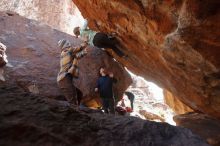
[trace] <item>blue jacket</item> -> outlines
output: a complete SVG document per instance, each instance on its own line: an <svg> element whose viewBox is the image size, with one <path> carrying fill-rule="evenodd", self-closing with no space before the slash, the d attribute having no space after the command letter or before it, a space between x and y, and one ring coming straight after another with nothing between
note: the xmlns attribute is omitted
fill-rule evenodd
<svg viewBox="0 0 220 146"><path fill-rule="evenodd" d="M113 83L115 83L118 81L114 78L112 78L106 75L107 76L103 76L99 77L98 81L97 82L97 87L99 91L101 99L102 98L113 98L114 94L113 93Z"/></svg>

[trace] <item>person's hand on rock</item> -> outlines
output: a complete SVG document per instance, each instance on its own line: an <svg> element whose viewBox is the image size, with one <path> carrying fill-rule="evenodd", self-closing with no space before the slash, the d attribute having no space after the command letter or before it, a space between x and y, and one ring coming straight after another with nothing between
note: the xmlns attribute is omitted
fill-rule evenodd
<svg viewBox="0 0 220 146"><path fill-rule="evenodd" d="M88 48L85 48L84 51L85 54L89 53L88 52Z"/></svg>
<svg viewBox="0 0 220 146"><path fill-rule="evenodd" d="M88 43L86 41L82 43L81 46L82 48L86 48L88 45Z"/></svg>
<svg viewBox="0 0 220 146"><path fill-rule="evenodd" d="M109 77L113 78L114 76L115 75L111 72L110 74L109 72Z"/></svg>

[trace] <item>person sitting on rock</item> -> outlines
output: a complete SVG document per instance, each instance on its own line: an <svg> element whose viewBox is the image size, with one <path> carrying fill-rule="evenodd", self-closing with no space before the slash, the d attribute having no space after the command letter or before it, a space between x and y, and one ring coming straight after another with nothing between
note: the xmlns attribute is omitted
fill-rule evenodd
<svg viewBox="0 0 220 146"><path fill-rule="evenodd" d="M86 51L87 44L85 43L81 44L81 46L77 47L72 47L70 42L67 40L63 40L65 39L58 41L58 46L60 47L61 51L60 70L60 71L57 78L58 85L63 92L64 95L66 99L69 103L75 105L73 106L78 106L77 91L75 86L73 85L72 80L74 78L78 78L79 71L78 68L78 59L79 59L87 54L87 49Z"/></svg>
<svg viewBox="0 0 220 146"><path fill-rule="evenodd" d="M5 81L5 79L3 75L4 71L3 68L8 62L7 57L5 53L6 49L6 46L0 42L0 81Z"/></svg>
<svg viewBox="0 0 220 146"><path fill-rule="evenodd" d="M94 46L99 48L103 48L105 49L109 48L113 50L119 57L125 57L124 53L116 47L117 43L114 37L108 35L104 33L94 31L87 28L88 22L85 18L83 27L75 27L73 31L76 37L80 36L83 40L88 42L90 44L88 45Z"/></svg>
<svg viewBox="0 0 220 146"><path fill-rule="evenodd" d="M95 89L95 93L96 92L100 91L99 92L102 102L102 106L104 110L105 113L109 113L109 110L111 114L115 114L115 103L113 91L113 83L116 83L117 81L114 77L113 73L110 73L108 76L106 69L103 67L102 66L99 70L100 77L98 78L97 85Z"/></svg>

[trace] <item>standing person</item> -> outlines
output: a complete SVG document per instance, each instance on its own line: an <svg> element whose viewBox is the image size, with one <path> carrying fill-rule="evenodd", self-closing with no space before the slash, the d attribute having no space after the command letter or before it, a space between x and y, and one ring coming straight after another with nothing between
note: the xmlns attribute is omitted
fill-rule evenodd
<svg viewBox="0 0 220 146"><path fill-rule="evenodd" d="M6 46L0 42L0 81L5 81L5 79L3 75L4 71L3 68L8 62L7 57L5 53L6 49Z"/></svg>
<svg viewBox="0 0 220 146"><path fill-rule="evenodd" d="M57 78L58 85L62 91L67 101L71 104L78 106L77 91L76 87L73 85L72 80L74 78L78 78L78 72L79 74L78 67L78 59L79 59L85 55L86 55L87 51L85 48L87 47L87 44L83 43L80 47L72 47L69 41L63 39L58 42L58 46L60 47L61 51L60 67L60 71Z"/></svg>
<svg viewBox="0 0 220 146"><path fill-rule="evenodd" d="M132 111L134 108L134 104L133 106L135 96L134 95L134 94L128 91L126 91L125 94L128 98L130 101Z"/></svg>
<svg viewBox="0 0 220 146"><path fill-rule="evenodd" d="M88 22L85 18L84 23L84 24L82 28L78 27L75 27L73 31L77 38L79 35L83 40L88 42L89 44L89 45L98 47L99 48L110 48L120 57L125 57L124 53L116 47L117 43L114 37L111 37L104 33L94 31L87 28Z"/></svg>
<svg viewBox="0 0 220 146"><path fill-rule="evenodd" d="M116 83L117 81L114 77L113 73L111 73L108 75L105 68L103 67L102 66L99 70L100 77L98 79L97 83L97 87L95 89L96 93L97 92L99 91L102 102L102 105L105 113L109 113L109 110L111 114L115 114L115 103L113 91L113 83Z"/></svg>

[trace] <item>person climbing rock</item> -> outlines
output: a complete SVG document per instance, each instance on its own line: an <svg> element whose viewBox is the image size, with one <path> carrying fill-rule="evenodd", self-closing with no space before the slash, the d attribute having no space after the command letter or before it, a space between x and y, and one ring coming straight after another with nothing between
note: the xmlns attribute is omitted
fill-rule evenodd
<svg viewBox="0 0 220 146"><path fill-rule="evenodd" d="M6 50L6 46L0 42L0 81L5 81L5 79L3 75L4 71L3 67L4 69L4 65L5 67L8 62L7 57L5 52Z"/></svg>
<svg viewBox="0 0 220 146"><path fill-rule="evenodd" d="M62 91L67 101L71 104L78 106L77 91L76 87L73 85L72 80L74 78L78 78L79 71L78 68L78 59L79 59L87 54L87 49L86 51L87 44L85 43L81 44L81 46L77 47L72 47L70 42L67 40L63 40L65 39L58 41L58 45L61 50L60 68L60 72L58 74L57 79L58 85Z"/></svg>
<svg viewBox="0 0 220 146"><path fill-rule="evenodd" d="M134 94L128 91L126 91L125 94L128 98L130 101L132 111L134 108L134 104L133 106L134 102L134 98L135 98Z"/></svg>
<svg viewBox="0 0 220 146"><path fill-rule="evenodd" d="M99 70L100 77L98 78L97 85L95 89L96 92L99 92L102 102L102 106L105 113L109 113L109 110L111 114L115 114L115 103L113 91L113 83L116 83L117 81L114 77L113 73L110 73L108 76L106 69L103 67L102 66Z"/></svg>
<svg viewBox="0 0 220 146"><path fill-rule="evenodd" d="M83 40L89 43L89 45L99 47L97 48L102 48L106 49L109 48L113 50L119 57L125 57L125 55L122 51L118 49L116 45L117 45L117 41L116 41L115 37L110 36L104 33L98 32L91 30L86 26L88 26L88 22L85 18L83 27L75 27L73 31L76 37L80 36Z"/></svg>

